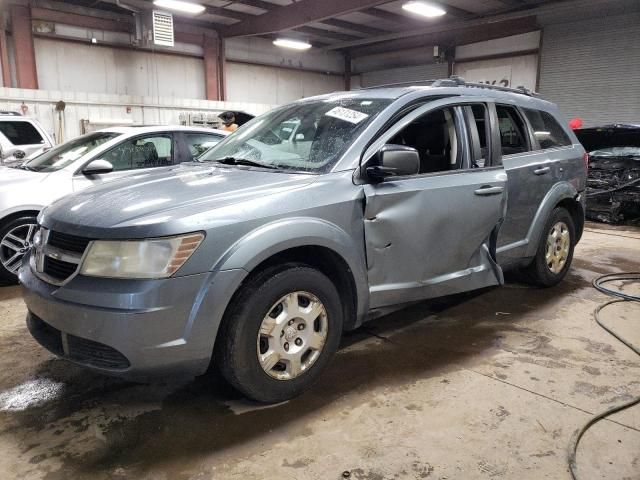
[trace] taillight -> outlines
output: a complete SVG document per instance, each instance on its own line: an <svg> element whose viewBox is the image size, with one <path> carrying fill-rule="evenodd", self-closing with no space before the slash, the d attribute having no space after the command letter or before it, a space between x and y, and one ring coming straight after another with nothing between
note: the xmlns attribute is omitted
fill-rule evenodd
<svg viewBox="0 0 640 480"><path fill-rule="evenodd" d="M585 170L588 170L589 162L589 155L586 151L583 155L583 160L585 168Z"/></svg>

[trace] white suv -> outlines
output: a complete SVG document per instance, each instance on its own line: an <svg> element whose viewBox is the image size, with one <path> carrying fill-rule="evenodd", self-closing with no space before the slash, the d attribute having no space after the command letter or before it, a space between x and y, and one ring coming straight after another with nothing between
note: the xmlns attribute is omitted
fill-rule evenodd
<svg viewBox="0 0 640 480"><path fill-rule="evenodd" d="M168 166L191 161L220 141L228 132L208 128L172 126L155 126L151 127L118 127L101 130L78 137L43 153L21 164L0 167L0 282L14 282L24 254L29 250L36 227L36 218L41 209L60 197L106 181L164 166Z"/></svg>
<svg viewBox="0 0 640 480"><path fill-rule="evenodd" d="M52 139L36 120L28 117L25 117L16 112L6 111L0 111L0 164L6 165L23 162L26 159L53 147L54 143Z"/></svg>

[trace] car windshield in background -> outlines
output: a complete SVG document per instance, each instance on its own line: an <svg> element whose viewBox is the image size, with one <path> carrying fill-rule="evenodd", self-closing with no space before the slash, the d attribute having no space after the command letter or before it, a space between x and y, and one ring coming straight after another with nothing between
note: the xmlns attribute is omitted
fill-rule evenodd
<svg viewBox="0 0 640 480"><path fill-rule="evenodd" d="M623 147L612 147L599 149L589 152L590 157L636 157L640 158L640 147L628 146Z"/></svg>
<svg viewBox="0 0 640 480"><path fill-rule="evenodd" d="M381 99L343 98L296 103L270 112L251 121L200 157L200 161L220 161L227 163L262 165L269 168L317 173L323 173L329 171L344 152L377 114L390 104L391 100Z"/></svg>
<svg viewBox="0 0 640 480"><path fill-rule="evenodd" d="M44 172L51 172L59 170L65 167L96 148L121 134L114 132L97 132L90 133L67 142L48 151L23 164L22 168L33 171Z"/></svg>

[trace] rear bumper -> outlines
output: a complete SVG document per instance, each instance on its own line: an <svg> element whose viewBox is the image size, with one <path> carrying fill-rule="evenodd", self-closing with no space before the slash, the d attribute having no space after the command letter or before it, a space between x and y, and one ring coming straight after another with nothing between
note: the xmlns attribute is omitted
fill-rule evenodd
<svg viewBox="0 0 640 480"><path fill-rule="evenodd" d="M28 308L27 325L33 337L42 345L56 355L97 371L134 380L143 380L160 377L191 377L204 373L209 366L218 327L227 304L245 274L244 270L229 270L213 275L209 273L159 280L129 280L101 279L78 276L62 287L51 285L36 277L27 264L19 272L25 302Z"/></svg>

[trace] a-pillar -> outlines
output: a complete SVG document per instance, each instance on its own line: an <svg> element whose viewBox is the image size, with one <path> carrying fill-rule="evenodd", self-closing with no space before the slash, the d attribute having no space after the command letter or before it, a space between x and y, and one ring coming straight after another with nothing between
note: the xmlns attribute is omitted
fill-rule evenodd
<svg viewBox="0 0 640 480"><path fill-rule="evenodd" d="M13 41L14 45L17 88L38 89L37 70L32 32L31 17L31 12L29 7L20 5L13 5L11 8L11 18Z"/></svg>
<svg viewBox="0 0 640 480"><path fill-rule="evenodd" d="M203 42L206 97L207 100L225 100L225 63L224 42L218 36L206 35Z"/></svg>

